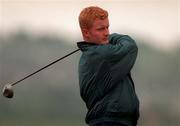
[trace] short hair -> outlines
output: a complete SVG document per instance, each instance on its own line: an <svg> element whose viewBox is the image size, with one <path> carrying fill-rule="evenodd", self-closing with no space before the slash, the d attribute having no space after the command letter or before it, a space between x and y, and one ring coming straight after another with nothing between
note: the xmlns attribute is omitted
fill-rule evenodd
<svg viewBox="0 0 180 126"><path fill-rule="evenodd" d="M105 10L99 7L95 6L91 6L84 8L81 12L79 16L79 24L81 29L83 28L90 29L92 27L94 20L99 19L103 20L104 19L108 17L108 12Z"/></svg>

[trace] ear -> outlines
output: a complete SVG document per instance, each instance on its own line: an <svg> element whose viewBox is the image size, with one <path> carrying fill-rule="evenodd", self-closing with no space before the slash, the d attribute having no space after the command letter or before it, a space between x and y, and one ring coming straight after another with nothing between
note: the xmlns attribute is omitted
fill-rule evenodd
<svg viewBox="0 0 180 126"><path fill-rule="evenodd" d="M82 31L83 37L87 39L89 38L89 30L85 28L83 28Z"/></svg>

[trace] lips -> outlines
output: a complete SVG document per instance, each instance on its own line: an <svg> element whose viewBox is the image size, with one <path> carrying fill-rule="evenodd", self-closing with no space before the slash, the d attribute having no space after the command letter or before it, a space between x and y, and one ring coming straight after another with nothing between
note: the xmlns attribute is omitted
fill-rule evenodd
<svg viewBox="0 0 180 126"><path fill-rule="evenodd" d="M103 38L103 41L107 41L109 39L107 38Z"/></svg>

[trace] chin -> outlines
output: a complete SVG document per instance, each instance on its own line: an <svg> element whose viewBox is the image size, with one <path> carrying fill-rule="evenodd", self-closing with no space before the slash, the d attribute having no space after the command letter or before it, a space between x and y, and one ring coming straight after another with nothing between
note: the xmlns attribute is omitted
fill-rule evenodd
<svg viewBox="0 0 180 126"><path fill-rule="evenodd" d="M107 40L103 41L102 40L101 44L108 44L110 42Z"/></svg>

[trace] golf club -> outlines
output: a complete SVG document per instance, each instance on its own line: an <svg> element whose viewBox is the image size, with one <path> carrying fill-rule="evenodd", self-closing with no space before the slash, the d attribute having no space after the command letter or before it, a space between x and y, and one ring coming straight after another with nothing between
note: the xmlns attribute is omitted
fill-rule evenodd
<svg viewBox="0 0 180 126"><path fill-rule="evenodd" d="M37 73L50 66L67 57L80 50L81 49L78 49L60 58L55 61L52 62L47 65L32 73L17 81L11 84L6 84L3 89L3 96L5 96L7 98L13 98L14 94L14 92L12 88L13 86L28 78Z"/></svg>

